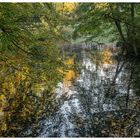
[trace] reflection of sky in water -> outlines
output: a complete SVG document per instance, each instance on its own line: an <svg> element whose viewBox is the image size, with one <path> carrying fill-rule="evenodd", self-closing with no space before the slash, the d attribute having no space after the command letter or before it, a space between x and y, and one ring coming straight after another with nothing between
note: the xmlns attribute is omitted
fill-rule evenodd
<svg viewBox="0 0 140 140"><path fill-rule="evenodd" d="M115 92L116 92L113 98L107 98L105 94L106 94L106 92L110 87L111 81L113 80L117 66L116 64L106 64L108 63L103 64L97 68L96 64L94 64L84 51L83 53L83 58L81 70L80 74L75 80L75 84L72 89L71 87L71 79L75 78L75 73L72 71L68 71L63 83L59 83L58 86L56 90L56 97L58 101L58 102L63 100L63 102L59 110L56 114L56 116L52 116L46 121L45 119L45 128L42 133L41 137L53 136L56 131L57 134L55 135L63 137L67 136L71 137L72 136L77 136L77 133L73 131L75 126L74 126L70 118L74 115L79 116L82 118L86 118L89 115L100 112L105 111L119 110L120 109L126 108L126 104L127 88L128 88L126 75L127 75L125 70L123 68L122 70L118 75L116 79L115 86ZM130 89L129 98L129 102L127 108L130 108L134 106L131 104L131 100L135 97L132 89ZM66 99L62 99L62 95L67 97ZM49 123L52 122L51 124Z"/></svg>

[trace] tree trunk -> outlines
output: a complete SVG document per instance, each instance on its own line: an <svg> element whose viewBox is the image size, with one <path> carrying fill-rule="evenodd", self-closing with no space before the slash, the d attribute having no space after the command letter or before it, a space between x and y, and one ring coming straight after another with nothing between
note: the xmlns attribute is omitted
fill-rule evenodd
<svg viewBox="0 0 140 140"><path fill-rule="evenodd" d="M131 3L131 15L132 29L132 44L135 55L137 56L138 54L135 41L135 27L133 26L135 26L134 22L135 14L135 4L133 3Z"/></svg>
<svg viewBox="0 0 140 140"><path fill-rule="evenodd" d="M116 17L115 12L114 14L113 9L111 5L110 6L110 11L112 15L112 19L113 19L117 29L123 42L126 44L127 44L126 39L122 31L121 21L117 19L119 19L119 17ZM128 53L128 49L126 45L124 46L123 46L126 50ZM118 13L119 11L118 6L116 9Z"/></svg>

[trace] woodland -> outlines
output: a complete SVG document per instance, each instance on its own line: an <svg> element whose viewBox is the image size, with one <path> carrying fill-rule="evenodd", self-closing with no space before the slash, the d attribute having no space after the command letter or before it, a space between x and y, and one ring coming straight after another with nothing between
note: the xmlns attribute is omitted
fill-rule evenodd
<svg viewBox="0 0 140 140"><path fill-rule="evenodd" d="M107 137L129 137L140 136L140 120L139 116L140 112L140 89L139 73L140 67L139 63L140 57L140 3L55 3L0 3L0 136L3 137ZM99 90L101 86L94 87L94 83L98 77L94 77L94 73L89 85L91 85L89 89L84 88L76 83L76 79L82 74L79 72L82 68L82 59L90 58L96 66L95 72L104 64L112 66L114 61L116 67L114 71L112 80L102 77L101 82L109 82L107 90L101 89L98 95L99 111L95 112L90 111L95 107L93 105L95 97L93 97L94 89ZM66 113L61 113L60 120L64 121L67 125L62 123L65 132L69 126L70 118L74 119L72 125L67 132L58 134L60 130L56 128L52 128L52 133L49 125L41 125L44 119L47 123L51 115L57 118L54 114L60 111L67 101L69 92L64 89L75 87L76 95L80 103L81 109L86 113L85 122L80 113L69 112L68 118ZM108 110L104 110L104 103L101 108L102 102L99 96L105 94L104 100L110 102L114 102L118 105L125 103L118 109ZM121 84L126 84L126 95L122 95L120 88L118 93L116 85L118 86L117 79L119 75L125 68L124 77ZM62 83L63 87L61 90L62 94L60 98L56 97L56 89L59 83ZM44 135L40 135L43 128L47 128ZM116 97L117 93L120 99L119 99L121 103L117 103ZM117 117L114 111L124 117ZM133 91L134 97L131 97L131 91ZM86 80L92 76L85 76ZM100 46L107 49L99 49ZM111 69L106 69L106 73ZM53 124L57 121L52 120ZM131 122L134 122L130 128ZM87 71L88 75L91 72ZM121 100L124 97L125 101ZM125 86L121 85L123 89ZM46 135L48 131L50 134Z"/></svg>

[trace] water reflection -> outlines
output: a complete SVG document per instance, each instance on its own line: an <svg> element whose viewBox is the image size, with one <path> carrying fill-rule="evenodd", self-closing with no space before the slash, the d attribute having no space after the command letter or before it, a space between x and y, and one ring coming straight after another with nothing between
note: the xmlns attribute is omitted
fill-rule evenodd
<svg viewBox="0 0 140 140"><path fill-rule="evenodd" d="M132 111L139 112L140 100L139 96L135 95L139 93L139 81L138 68L135 61L130 62L130 60L113 59L113 54L107 50L101 52L91 53L83 51L79 54L83 57L79 61L81 64L80 71L80 75L75 79L75 72L71 70L67 72L63 83L59 83L56 92L56 96L59 107L58 111L55 115L51 116L41 123L43 130L40 135L42 137L76 137L107 136L129 136L125 128L129 128L129 125L135 126L133 121L128 121L123 128L118 127L118 129L122 129L123 134L119 132L116 129L111 127L115 126L115 120L118 119L118 123L124 123L120 121L122 116L123 118L127 115L133 115ZM136 128L137 135L140 135L139 129ZM71 82L74 78L75 81L73 87ZM109 132L111 128L115 130L113 132ZM135 123L139 121L138 118Z"/></svg>
<svg viewBox="0 0 140 140"><path fill-rule="evenodd" d="M64 62L67 67L67 68L66 72L65 70L61 70L61 71L64 75L63 80L63 88L62 92L64 93L68 92L69 89L72 85L72 83L76 76L76 73L72 67L74 64L74 58L69 58L64 61Z"/></svg>

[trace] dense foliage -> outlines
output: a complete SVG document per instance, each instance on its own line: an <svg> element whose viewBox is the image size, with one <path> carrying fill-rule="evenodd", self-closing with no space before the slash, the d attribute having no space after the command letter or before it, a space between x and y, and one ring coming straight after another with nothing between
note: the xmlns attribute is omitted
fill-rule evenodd
<svg viewBox="0 0 140 140"><path fill-rule="evenodd" d="M0 105L0 136L17 136L21 134L19 133L29 126L31 122L34 123L38 121L39 117L41 117L45 109L49 115L49 111L53 109L53 90L56 85L62 78L62 73L60 73L58 69L64 67L58 46L58 44L65 41L64 36L62 36L63 32L64 32L62 26L63 22L60 14L52 3L41 4L39 3L29 4L21 3L23 4L15 3L1 3L0 6L0 46Z"/></svg>
<svg viewBox="0 0 140 140"><path fill-rule="evenodd" d="M87 41L91 41L93 42L95 41L105 43L109 38L109 42L119 42L118 45L121 46L126 53L129 54L137 56L140 54L139 40L140 34L140 27L139 23L140 19L140 6L139 4L131 3L126 3L128 4L122 3L79 3L76 10L76 21L75 27L74 38L78 36L82 37L84 36L85 37Z"/></svg>
<svg viewBox="0 0 140 140"><path fill-rule="evenodd" d="M39 120L51 114L53 110L57 110L57 103L55 102L54 91L58 82L64 80L64 86L71 85L71 80L75 78L75 73L71 70L75 62L74 58L70 59L67 53L68 60L64 59L65 56L64 51L64 47L60 47L74 42L75 39L90 42L96 42L94 44L110 42L117 42L117 46L122 48L122 53L126 55L138 57L140 56L140 5L133 3L123 4L125 3L0 3L0 136L28 136L25 132L28 128L32 129L32 133L37 130ZM101 65L99 61L109 64L112 63L110 59L112 55L110 51L106 50L105 53L101 52L96 52L97 58L94 58L95 54L93 53L93 60L97 65ZM73 50L70 56L74 56ZM67 76L63 79L64 74ZM139 87L139 83L135 86ZM35 136L37 135L36 131Z"/></svg>

